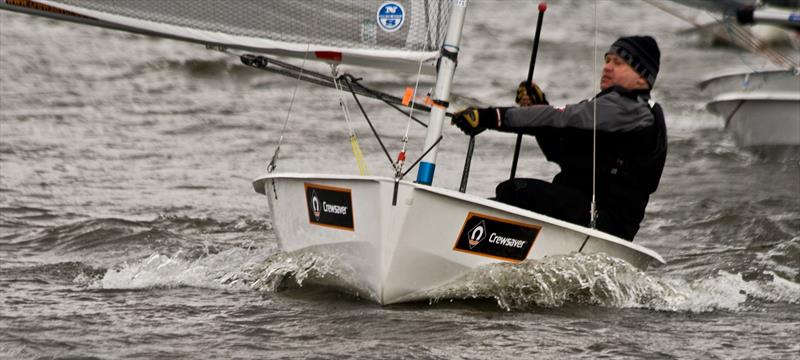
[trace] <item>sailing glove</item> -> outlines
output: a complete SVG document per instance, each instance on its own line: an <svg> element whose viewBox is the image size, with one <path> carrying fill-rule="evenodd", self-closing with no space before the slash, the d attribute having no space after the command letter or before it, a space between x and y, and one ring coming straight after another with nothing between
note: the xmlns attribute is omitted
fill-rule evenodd
<svg viewBox="0 0 800 360"><path fill-rule="evenodd" d="M486 129L495 129L500 127L501 121L505 112L506 108L496 108L492 107L488 108L478 108L470 107L457 113L453 116L452 123L458 127L467 135L473 136L482 132Z"/></svg>
<svg viewBox="0 0 800 360"><path fill-rule="evenodd" d="M516 95L515 101L518 105L522 106L541 105L550 105L546 98L545 94L538 85L534 82L531 87L526 86L526 82L524 81L519 84Z"/></svg>

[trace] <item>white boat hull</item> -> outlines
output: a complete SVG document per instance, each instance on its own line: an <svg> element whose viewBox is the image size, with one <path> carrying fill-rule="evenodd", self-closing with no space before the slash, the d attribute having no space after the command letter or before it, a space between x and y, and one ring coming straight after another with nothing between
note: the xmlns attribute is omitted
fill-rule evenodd
<svg viewBox="0 0 800 360"><path fill-rule="evenodd" d="M763 96L759 94L723 94L717 97L707 105L708 110L722 117L725 121L725 126L733 135L738 144L745 147L782 146L800 146L800 92L793 97L789 96L782 97L772 96Z"/></svg>
<svg viewBox="0 0 800 360"><path fill-rule="evenodd" d="M395 186L393 179L376 177L294 174L271 174L256 179L252 185L269 199L273 224L281 249L287 252L311 251L327 257L334 257L346 270L347 278L333 280L379 303L386 304L427 299L425 293L447 284L479 266L505 261L512 262L573 253L604 253L624 260L642 269L653 263L663 263L663 259L653 251L610 235L497 202L458 192L402 181L398 183L396 205L392 205Z"/></svg>
<svg viewBox="0 0 800 360"><path fill-rule="evenodd" d="M800 76L790 70L767 71L734 73L714 76L701 82L699 86L712 96L712 100L707 105L708 110L724 119L726 129L731 132L739 145L746 147L800 147Z"/></svg>

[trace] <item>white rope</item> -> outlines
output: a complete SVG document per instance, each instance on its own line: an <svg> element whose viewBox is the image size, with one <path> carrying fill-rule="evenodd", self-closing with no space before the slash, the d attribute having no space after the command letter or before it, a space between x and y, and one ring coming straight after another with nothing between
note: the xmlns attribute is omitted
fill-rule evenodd
<svg viewBox="0 0 800 360"><path fill-rule="evenodd" d="M400 176L403 171L404 160L408 142L410 129L413 118L413 113L415 106L418 87L421 76L421 71L424 62L421 58L419 62L418 70L412 95L411 100L406 129L402 141L402 148L400 153L402 157L398 156L398 160L395 166L396 176ZM430 34L434 22L432 21L428 23L426 31Z"/></svg>
<svg viewBox="0 0 800 360"><path fill-rule="evenodd" d="M268 172L271 173L276 167L280 149L289 122L297 92L303 73L304 68L308 55L310 48L310 44L307 44L307 48L302 62L298 76L296 80L289 106L285 120L281 130L279 140L267 168Z"/></svg>
<svg viewBox="0 0 800 360"><path fill-rule="evenodd" d="M345 119L348 127L349 135L354 137L355 133L351 123L351 120L349 110L343 97L343 89L340 84L337 78L338 72L338 68L335 64L331 64L332 77L338 96L339 100L339 104L344 114Z"/></svg>
<svg viewBox="0 0 800 360"><path fill-rule="evenodd" d="M420 60L418 68L418 71L412 96L407 125L404 136L403 151L405 151L406 147L407 139L409 134L411 123L412 123L413 113L416 101L416 96L421 75L421 71L423 64L423 60Z"/></svg>
<svg viewBox="0 0 800 360"><path fill-rule="evenodd" d="M421 70L424 62L420 60L416 79L414 89L412 94L409 113L407 122L407 126L404 135L402 139L402 146L401 153L403 156L398 158L398 162L395 164L396 175L402 173L404 161L404 155L406 151L408 142L410 129L413 117L413 113L416 101L416 96L418 89L419 82L421 77Z"/></svg>
<svg viewBox="0 0 800 360"><path fill-rule="evenodd" d="M590 227L594 229L596 226L597 213L596 204L596 151L597 129L597 96L593 100L593 133L592 156L592 195L590 209ZM595 29L594 40L594 49L593 62L594 66L593 75L596 82L598 78L597 63L598 46L597 44L598 34L598 18L597 9L598 7L597 0L594 1L594 25Z"/></svg>

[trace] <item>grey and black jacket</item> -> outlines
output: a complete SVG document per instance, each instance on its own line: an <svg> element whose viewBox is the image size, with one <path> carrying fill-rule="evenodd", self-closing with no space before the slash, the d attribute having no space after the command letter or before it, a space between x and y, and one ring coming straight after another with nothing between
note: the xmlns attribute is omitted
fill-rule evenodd
<svg viewBox="0 0 800 360"><path fill-rule="evenodd" d="M657 190L665 162L667 147L667 135L663 112L659 105L651 101L649 91L643 90L629 90L619 87L612 87L598 94L595 98L561 108L549 106L535 106L505 109L498 131L534 134L546 158L560 165L562 171L554 178L553 183L578 189L590 199L592 191L593 116L596 102L597 124L596 155L597 159L596 188L597 199L600 216L611 220L625 229L616 231L618 236L631 239L638 230L650 195Z"/></svg>

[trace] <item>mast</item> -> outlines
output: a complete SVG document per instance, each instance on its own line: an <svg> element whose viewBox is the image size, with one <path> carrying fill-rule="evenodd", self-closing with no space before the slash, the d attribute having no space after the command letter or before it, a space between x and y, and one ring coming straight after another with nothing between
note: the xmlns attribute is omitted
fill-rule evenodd
<svg viewBox="0 0 800 360"><path fill-rule="evenodd" d="M441 53L433 99L433 105L431 109L429 122L426 135L424 149L431 149L420 163L417 176L417 183L428 185L432 184L438 147L437 143L441 136L443 124L449 102L450 90L455 70L463 26L468 0L454 0L446 36L441 49Z"/></svg>

